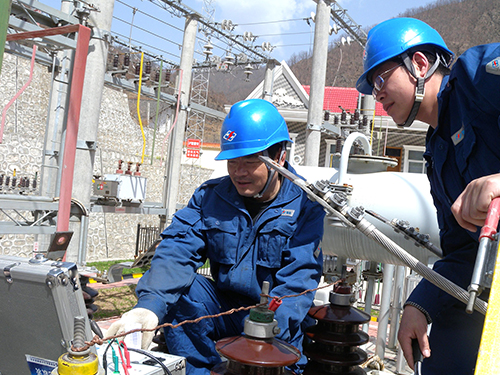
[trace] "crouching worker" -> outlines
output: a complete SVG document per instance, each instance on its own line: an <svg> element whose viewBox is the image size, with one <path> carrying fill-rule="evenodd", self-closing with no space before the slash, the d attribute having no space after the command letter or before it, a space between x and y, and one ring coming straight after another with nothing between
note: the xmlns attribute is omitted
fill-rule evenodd
<svg viewBox="0 0 500 375"><path fill-rule="evenodd" d="M319 244L323 234L324 211L319 204L311 202L302 190L267 167L257 156L266 155L293 172L292 168L285 160L287 142L291 142L284 119L270 102L259 99L251 99L235 103L221 126L221 151L215 160L227 160L228 176L207 181L196 190L186 207L175 214L171 224L162 234L163 239L156 251L149 270L139 281L136 291L139 300L136 306L110 327L108 335L124 332L128 323L140 323L145 328L153 328L159 324L168 322L173 324L207 315L213 315L235 308L259 303L263 280L270 282L270 296L292 295L317 287L322 271L322 255ZM202 320L195 324L186 324L175 329L165 328L165 339L169 352L187 358L187 375L210 374L210 369L222 361L215 348L216 340L242 334L247 310L229 315ZM310 292L298 297L284 298L275 316L281 330L277 337L293 345L302 351L303 332L308 311L312 305L314 294ZM195 272L209 259L213 281ZM142 348L149 347L153 334L143 334ZM307 359L303 356L294 369L299 374L301 365L305 365Z"/></svg>

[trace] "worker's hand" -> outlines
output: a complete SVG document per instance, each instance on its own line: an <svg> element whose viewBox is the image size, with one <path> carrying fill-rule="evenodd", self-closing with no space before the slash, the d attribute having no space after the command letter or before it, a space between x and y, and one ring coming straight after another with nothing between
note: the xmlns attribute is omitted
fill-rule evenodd
<svg viewBox="0 0 500 375"><path fill-rule="evenodd" d="M105 335L108 337L124 333L134 328L134 324L140 324L145 329L152 329L158 326L159 321L157 315L148 309L142 308L135 308L122 315L121 319L111 325ZM142 336L141 349L148 349L156 332L152 331L150 332L142 332Z"/></svg>
<svg viewBox="0 0 500 375"><path fill-rule="evenodd" d="M427 333L427 319L423 313L413 306L407 305L404 309L398 334L398 341L399 341L405 357L409 366L414 370L414 362L412 350L412 339L417 339L419 343L419 346L424 358L430 357L430 350Z"/></svg>
<svg viewBox="0 0 500 375"><path fill-rule="evenodd" d="M468 184L466 188L457 199L452 206L452 212L460 226L472 232L477 232L477 227L483 227L489 206L492 200L500 195L500 174L485 176L472 181Z"/></svg>

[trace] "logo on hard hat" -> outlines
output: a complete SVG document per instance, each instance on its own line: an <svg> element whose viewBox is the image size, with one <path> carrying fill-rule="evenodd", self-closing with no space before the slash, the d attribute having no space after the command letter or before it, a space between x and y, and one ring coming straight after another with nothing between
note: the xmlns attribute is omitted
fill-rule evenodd
<svg viewBox="0 0 500 375"><path fill-rule="evenodd" d="M367 53L365 48L363 51L363 60L366 60L367 57Z"/></svg>
<svg viewBox="0 0 500 375"><path fill-rule="evenodd" d="M228 141L231 142L236 137L237 133L233 131L230 130L226 132L226 133L223 137L223 139Z"/></svg>

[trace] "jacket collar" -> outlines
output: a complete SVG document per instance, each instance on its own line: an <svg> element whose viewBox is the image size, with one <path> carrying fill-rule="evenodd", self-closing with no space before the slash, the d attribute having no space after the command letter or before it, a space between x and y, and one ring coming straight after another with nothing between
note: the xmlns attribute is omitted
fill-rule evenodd
<svg viewBox="0 0 500 375"><path fill-rule="evenodd" d="M243 209L244 207L242 197L238 194L237 190L229 177L230 176L225 176L219 184L214 189L219 196L233 206ZM302 190L286 178L282 178L282 183L278 194L270 207L279 206L286 204L301 195ZM284 166L293 173L296 173L293 167L286 161ZM234 204L237 200L241 204Z"/></svg>

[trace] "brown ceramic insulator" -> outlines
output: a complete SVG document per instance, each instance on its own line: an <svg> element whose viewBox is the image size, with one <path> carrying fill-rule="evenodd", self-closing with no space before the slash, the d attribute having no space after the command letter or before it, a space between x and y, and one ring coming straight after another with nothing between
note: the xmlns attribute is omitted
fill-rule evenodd
<svg viewBox="0 0 500 375"><path fill-rule="evenodd" d="M330 304L312 308L309 312L310 316L317 320L317 325L310 327L306 330L306 334L313 342L304 346L304 353L309 359L304 375L355 375L366 373L357 366L366 361L367 357L366 353L357 347L369 341L369 335L359 329L360 324L364 324L370 320L369 315L353 307Z"/></svg>
<svg viewBox="0 0 500 375"><path fill-rule="evenodd" d="M255 339L245 336L238 336L219 340L216 344L216 349L221 355L227 359L227 362L215 367L211 373L215 375L223 374L232 375L273 375L286 374L285 367L296 363L300 358L301 354L295 347L281 340L275 339Z"/></svg>
<svg viewBox="0 0 500 375"><path fill-rule="evenodd" d="M333 367L326 366L318 363L309 362L306 367L302 375L330 375L334 374L351 375L366 375L366 371L359 367L356 367L350 370L340 369Z"/></svg>
<svg viewBox="0 0 500 375"><path fill-rule="evenodd" d="M223 362L216 366L211 370L211 375L293 375L293 372L289 371L282 367L276 368L271 368L250 366L241 364L236 362L229 361L227 362Z"/></svg>

